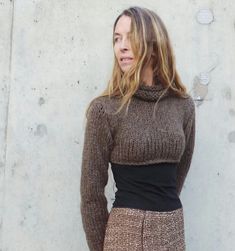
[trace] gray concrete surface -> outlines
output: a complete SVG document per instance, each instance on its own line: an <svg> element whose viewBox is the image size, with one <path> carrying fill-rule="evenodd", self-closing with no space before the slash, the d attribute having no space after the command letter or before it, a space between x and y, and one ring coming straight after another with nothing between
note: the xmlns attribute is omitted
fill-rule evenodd
<svg viewBox="0 0 235 251"><path fill-rule="evenodd" d="M112 44L112 26L116 17L123 9L133 5L143 6L155 10L166 24L175 50L177 67L183 81L194 98L196 103L197 133L195 151L191 167L181 195L185 216L185 228L187 251L233 251L235 244L235 163L235 89L234 85L235 73L235 5L233 0L221 1L192 0L172 1L128 1L54 0L48 1L2 0L0 6L0 139L0 251L88 251L82 226L79 208L80 203L79 192L83 135L85 126L84 111L89 101L103 90L111 73L113 59ZM106 192L110 210L115 189L110 169L110 177Z"/></svg>

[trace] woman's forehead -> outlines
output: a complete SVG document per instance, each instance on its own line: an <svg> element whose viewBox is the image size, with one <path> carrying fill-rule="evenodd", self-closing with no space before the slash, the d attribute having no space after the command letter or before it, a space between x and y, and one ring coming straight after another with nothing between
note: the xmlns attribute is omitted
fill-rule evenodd
<svg viewBox="0 0 235 251"><path fill-rule="evenodd" d="M121 16L116 25L114 34L117 35L123 34L126 33L130 33L131 23L131 18L127 16Z"/></svg>

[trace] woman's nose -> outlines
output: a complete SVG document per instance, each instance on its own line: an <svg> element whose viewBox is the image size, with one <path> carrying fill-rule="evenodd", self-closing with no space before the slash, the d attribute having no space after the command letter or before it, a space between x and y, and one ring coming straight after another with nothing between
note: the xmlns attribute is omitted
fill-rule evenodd
<svg viewBox="0 0 235 251"><path fill-rule="evenodd" d="M129 48L129 43L127 39L122 39L121 43L120 44L120 49L123 50L128 50Z"/></svg>

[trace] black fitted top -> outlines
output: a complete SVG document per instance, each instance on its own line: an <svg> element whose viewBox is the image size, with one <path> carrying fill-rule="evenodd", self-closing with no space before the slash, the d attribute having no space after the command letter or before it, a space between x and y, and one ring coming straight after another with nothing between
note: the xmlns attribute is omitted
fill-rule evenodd
<svg viewBox="0 0 235 251"><path fill-rule="evenodd" d="M160 163L144 165L124 165L111 162L111 167L113 174L114 179L116 183L117 190L115 194L115 200L112 207L124 207L155 211L171 211L183 207L176 191L176 163Z"/></svg>

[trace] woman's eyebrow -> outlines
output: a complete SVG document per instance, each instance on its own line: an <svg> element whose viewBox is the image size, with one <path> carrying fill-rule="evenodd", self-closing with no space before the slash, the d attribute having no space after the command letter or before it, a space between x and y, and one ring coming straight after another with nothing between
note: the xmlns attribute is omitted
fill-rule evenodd
<svg viewBox="0 0 235 251"><path fill-rule="evenodd" d="M117 35L121 35L121 34L116 32L115 31L114 36ZM130 32L127 32L127 34L130 34Z"/></svg>

